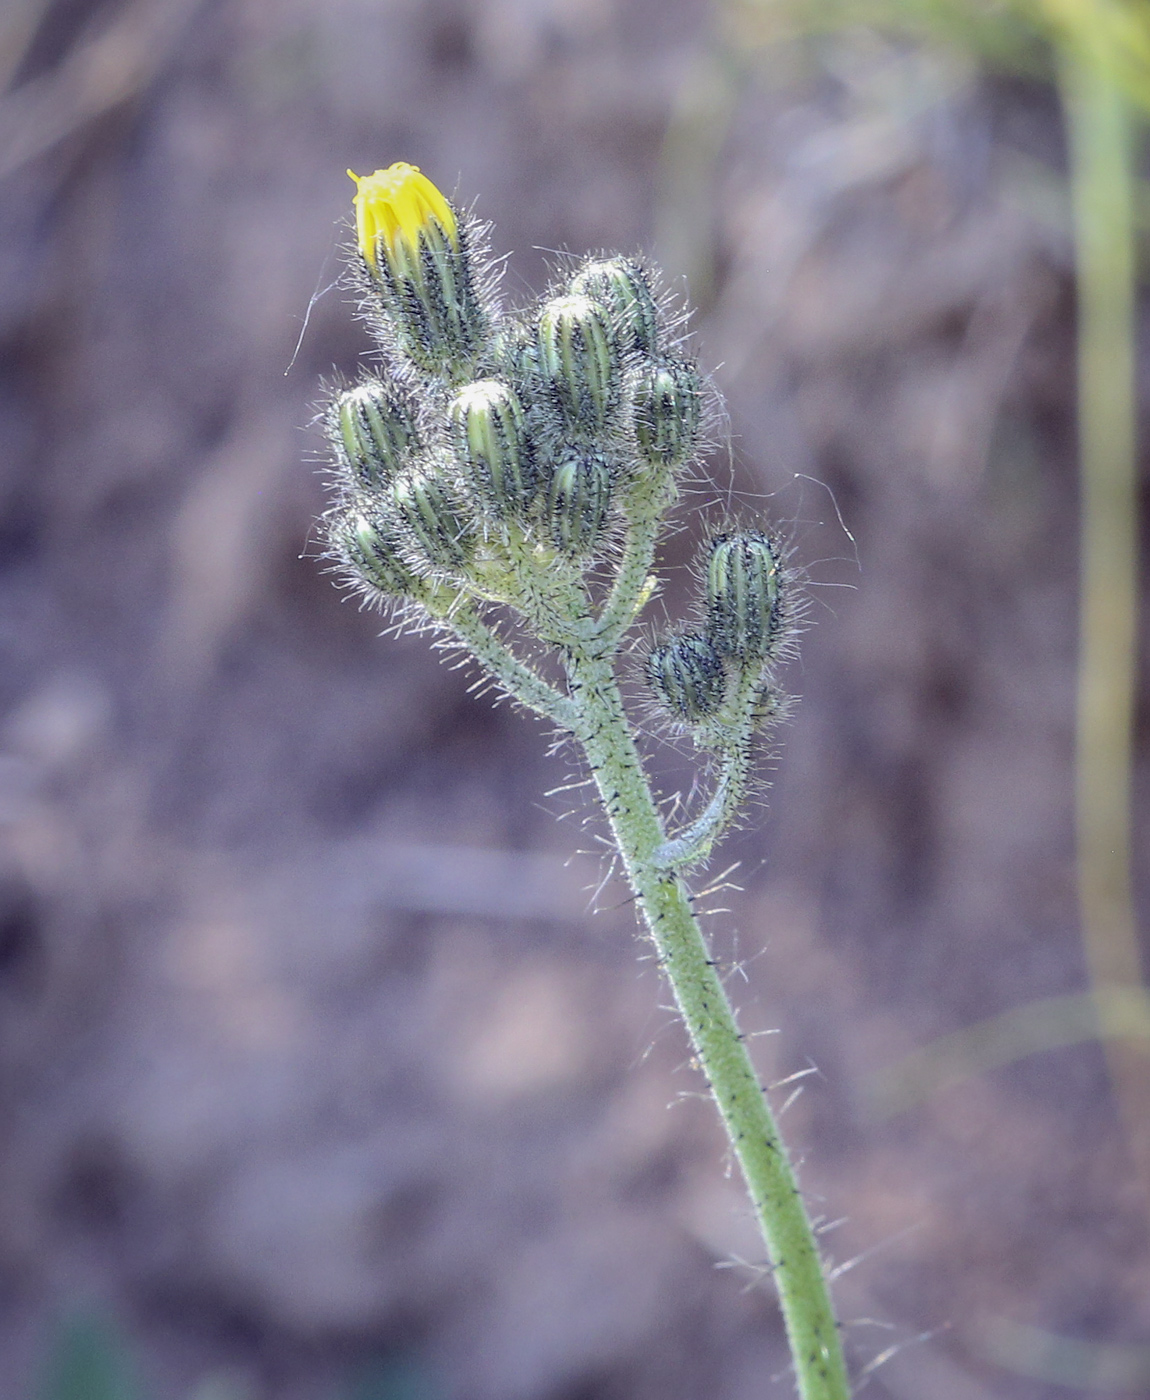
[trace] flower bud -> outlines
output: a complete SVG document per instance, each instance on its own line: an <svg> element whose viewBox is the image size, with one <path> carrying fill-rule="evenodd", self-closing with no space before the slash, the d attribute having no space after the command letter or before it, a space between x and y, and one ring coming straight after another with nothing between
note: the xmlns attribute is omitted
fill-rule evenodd
<svg viewBox="0 0 1150 1400"><path fill-rule="evenodd" d="M461 229L452 208L438 189L414 166L401 162L363 177L347 172L357 184L355 199L358 248L401 348L420 368L437 373L446 366L470 362L481 345L485 327L474 284L475 279Z"/></svg>
<svg viewBox="0 0 1150 1400"><path fill-rule="evenodd" d="M695 447L699 427L701 387L698 372L692 364L679 358L645 363L634 375L631 387L631 397L634 432L641 456L650 467L674 469L688 459Z"/></svg>
<svg viewBox="0 0 1150 1400"><path fill-rule="evenodd" d="M616 400L619 371L618 354L605 310L596 302L583 295L568 295L552 299L543 307L538 326L538 351L539 369L545 383L571 427L595 433L606 426Z"/></svg>
<svg viewBox="0 0 1150 1400"><path fill-rule="evenodd" d="M646 679L658 698L677 718L697 723L715 713L722 705L726 687L726 675L722 660L710 638L701 634L687 634L675 638L653 649L648 655L645 666Z"/></svg>
<svg viewBox="0 0 1150 1400"><path fill-rule="evenodd" d="M592 552L603 528L610 502L611 490L611 472L601 454L572 452L559 463L550 481L547 500L547 521L552 540L558 550L571 557L585 556Z"/></svg>
<svg viewBox="0 0 1150 1400"><path fill-rule="evenodd" d="M392 502L397 523L402 526L419 556L434 568L457 572L465 566L471 555L474 543L461 509L435 471L426 467L414 467L398 477L392 485Z"/></svg>
<svg viewBox="0 0 1150 1400"><path fill-rule="evenodd" d="M486 512L498 519L521 514L530 502L534 487L534 477L521 405L513 390L499 381L488 379L468 384L455 397L448 409L448 420L455 450L471 484Z"/></svg>
<svg viewBox="0 0 1150 1400"><path fill-rule="evenodd" d="M332 531L332 541L340 558L366 583L382 593L398 597L411 593L415 584L413 576L400 557L398 539L377 515L355 510L342 518Z"/></svg>
<svg viewBox="0 0 1150 1400"><path fill-rule="evenodd" d="M659 332L659 313L645 273L638 264L628 258L614 257L589 262L571 279L570 292L591 298L607 309L618 346L622 353L636 351L652 355L656 350Z"/></svg>
<svg viewBox="0 0 1150 1400"><path fill-rule="evenodd" d="M345 458L355 483L360 488L370 490L386 486L405 465L411 450L416 444L415 424L409 407L397 393L377 379L362 383L340 395L331 407L330 426L338 454Z"/></svg>
<svg viewBox="0 0 1150 1400"><path fill-rule="evenodd" d="M754 533L718 536L712 543L706 573L707 631L717 651L745 663L761 662L769 657L782 631L782 584L781 561L777 548L765 535Z"/></svg>
<svg viewBox="0 0 1150 1400"><path fill-rule="evenodd" d="M497 326L491 341L492 356L500 374L525 400L528 396L530 387L537 376L537 358L536 337L532 327L520 320L509 318Z"/></svg>

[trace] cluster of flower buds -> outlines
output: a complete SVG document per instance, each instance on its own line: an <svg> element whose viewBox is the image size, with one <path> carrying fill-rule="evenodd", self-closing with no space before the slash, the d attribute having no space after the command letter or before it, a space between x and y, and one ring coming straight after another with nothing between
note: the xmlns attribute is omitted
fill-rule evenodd
<svg viewBox="0 0 1150 1400"><path fill-rule="evenodd" d="M650 650L646 661L646 677L657 698L676 720L695 727L712 723L750 686L751 697L766 714L761 693L766 674L779 658L788 633L786 578L780 545L759 531L718 534L708 544L703 567L707 623L701 631L677 635Z"/></svg>
<svg viewBox="0 0 1150 1400"><path fill-rule="evenodd" d="M500 305L483 229L449 202L414 166L399 164L356 180L357 280L366 317L380 350L375 370L334 393L324 413L338 493L327 519L329 545L350 581L374 602L418 604L440 620L459 616L459 602L510 604L544 639L569 650L572 633L554 624L556 598L613 649L654 586L649 574L660 523L699 447L701 376L676 337L676 322L654 292L651 273L634 258L607 255L583 260L529 308L509 312ZM753 730L775 712L769 683L792 620L782 554L777 541L763 532L726 530L710 539L702 565L702 626L672 634L647 652L645 678L662 711L706 748L749 755Z"/></svg>
<svg viewBox="0 0 1150 1400"><path fill-rule="evenodd" d="M497 281L479 224L457 209L414 166L399 164L356 179L357 278L366 318L381 351L375 371L335 393L324 412L339 497L327 520L330 547L352 580L373 600L421 600L445 589L514 603L524 572L578 577L614 557L631 517L662 514L675 495L675 480L697 451L702 390L698 369L676 344L673 319L659 302L644 266L627 257L595 258L578 265L541 302L526 310L504 311L495 296Z"/></svg>

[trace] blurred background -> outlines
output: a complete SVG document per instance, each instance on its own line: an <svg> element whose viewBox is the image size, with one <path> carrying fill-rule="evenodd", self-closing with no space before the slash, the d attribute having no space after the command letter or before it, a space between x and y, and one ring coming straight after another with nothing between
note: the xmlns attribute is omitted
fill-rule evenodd
<svg viewBox="0 0 1150 1400"><path fill-rule="evenodd" d="M696 349L729 401L731 443L708 463L715 490L691 497L667 562L689 561L709 498L770 514L808 577L809 620L768 798L715 861L714 940L772 1083L813 1068L782 1122L833 1259L850 1362L874 1400L1003 1400L1150 1394L1150 1207L1145 1133L1150 1037L1132 908L1147 901L1147 648L1130 633L1137 582L1127 525L1149 504L1131 471L1128 353L1148 332L1131 299L1149 208L1137 161L1138 76L1088 52L1091 32L1136 67L1146 23L1123 6L936 3L813 4L724 0L3 0L0 45L0 1395L35 1400L744 1400L792 1393L780 1325L738 1183L621 889L600 883L603 848L542 725L467 694L468 677L342 598L316 559L320 383L368 351L338 278L354 191L346 175L407 159L493 225L512 301L543 290L552 249L648 251L695 304ZM1089 462L1119 526L1099 525L1097 608L1079 630L1081 500ZM682 755L651 749L665 791L692 780ZM1078 382L1095 394L1078 464Z"/></svg>

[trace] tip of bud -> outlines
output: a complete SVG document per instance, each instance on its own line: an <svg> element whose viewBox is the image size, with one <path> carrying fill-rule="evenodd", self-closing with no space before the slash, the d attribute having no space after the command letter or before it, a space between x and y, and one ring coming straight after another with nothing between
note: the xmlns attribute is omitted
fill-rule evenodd
<svg viewBox="0 0 1150 1400"><path fill-rule="evenodd" d="M700 421L701 387L699 375L693 364L685 360L668 358L660 361L649 360L633 376L630 389L634 432L640 454L650 467L677 468L695 451Z"/></svg>
<svg viewBox="0 0 1150 1400"><path fill-rule="evenodd" d="M569 284L571 292L588 296L606 308L611 316L614 332L622 352L637 351L652 355L656 350L659 337L659 313L647 276L638 263L624 257L591 260L581 268Z"/></svg>
<svg viewBox="0 0 1150 1400"><path fill-rule="evenodd" d="M554 298L545 304L540 315L537 341L538 363L544 379L569 425L576 430L593 433L601 430L608 424L616 401L620 366L618 353L607 313L599 302L580 294L569 294Z"/></svg>
<svg viewBox="0 0 1150 1400"><path fill-rule="evenodd" d="M755 664L766 660L775 652L784 629L783 604L783 572L780 551L772 540L757 531L731 535L721 535L712 540L706 572L708 634L718 652L746 664Z"/></svg>
<svg viewBox="0 0 1150 1400"><path fill-rule="evenodd" d="M416 166L397 161L386 169L377 170L370 175L360 176L349 169L347 173L358 187L353 201L356 211L358 247L373 274L379 272L378 260L381 246L385 256L395 258L401 242L405 244L408 254L418 260L419 234L435 219L453 246L457 245L458 237L455 215L441 192Z"/></svg>
<svg viewBox="0 0 1150 1400"><path fill-rule="evenodd" d="M361 490L373 490L387 485L405 465L409 454L416 444L416 431L412 411L399 392L378 380L367 380L339 395L329 409L329 429L338 459L349 469L352 483Z"/></svg>

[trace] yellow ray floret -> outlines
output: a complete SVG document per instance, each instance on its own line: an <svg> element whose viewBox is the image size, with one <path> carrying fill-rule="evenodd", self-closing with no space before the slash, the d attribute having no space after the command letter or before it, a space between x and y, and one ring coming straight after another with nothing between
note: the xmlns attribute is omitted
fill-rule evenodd
<svg viewBox="0 0 1150 1400"><path fill-rule="evenodd" d="M414 166L403 162L398 162L385 169L362 177L349 170L348 174L357 183L357 193L354 198L359 249L371 269L378 274L377 249L382 238L385 252L394 256L400 241L405 243L414 260L418 260L419 236L432 219L436 220L454 247L458 246L456 220L449 204L435 185Z"/></svg>

